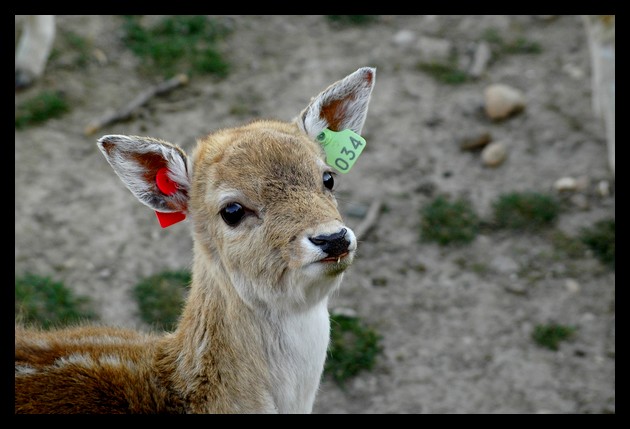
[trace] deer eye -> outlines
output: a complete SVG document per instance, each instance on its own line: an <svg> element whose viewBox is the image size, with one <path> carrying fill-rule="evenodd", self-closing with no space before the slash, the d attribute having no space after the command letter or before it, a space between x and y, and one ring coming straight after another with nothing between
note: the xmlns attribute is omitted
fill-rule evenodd
<svg viewBox="0 0 630 429"><path fill-rule="evenodd" d="M331 173L329 172L325 172L323 175L323 181L324 185L327 189L332 190L334 186L334 179Z"/></svg>
<svg viewBox="0 0 630 429"><path fill-rule="evenodd" d="M226 224L233 227L238 225L246 214L246 212L242 205L238 203L230 203L221 210L220 214Z"/></svg>

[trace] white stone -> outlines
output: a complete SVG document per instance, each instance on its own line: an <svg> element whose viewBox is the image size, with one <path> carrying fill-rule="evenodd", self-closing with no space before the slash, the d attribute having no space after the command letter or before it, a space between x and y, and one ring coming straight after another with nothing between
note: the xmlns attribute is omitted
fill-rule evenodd
<svg viewBox="0 0 630 429"><path fill-rule="evenodd" d="M574 178L570 177L562 177L555 182L553 186L556 191L560 192L575 191L577 188L577 182Z"/></svg>
<svg viewBox="0 0 630 429"><path fill-rule="evenodd" d="M410 30L404 29L399 31L394 35L393 40L394 44L398 46L404 47L408 47L413 43L416 38L416 34Z"/></svg>
<svg viewBox="0 0 630 429"><path fill-rule="evenodd" d="M608 197L610 194L610 185L608 181L604 180L603 180L599 182L597 186L597 190L600 196L603 197Z"/></svg>
<svg viewBox="0 0 630 429"><path fill-rule="evenodd" d="M567 290L571 293L575 293L579 292L580 288L580 286L578 282L572 279L567 279L565 283L565 286Z"/></svg>
<svg viewBox="0 0 630 429"><path fill-rule="evenodd" d="M523 93L519 90L504 84L494 84L487 87L484 92L486 113L491 119L496 120L503 119L508 117L523 110L525 106L525 99Z"/></svg>
<svg viewBox="0 0 630 429"><path fill-rule="evenodd" d="M506 158L507 154L507 150L505 144L500 141L489 143L484 149L481 154L481 157L484 164L489 167L496 167L503 163Z"/></svg>
<svg viewBox="0 0 630 429"><path fill-rule="evenodd" d="M491 50L487 42L480 42L477 47L474 54L471 66L468 73L471 77L476 78L480 77L485 71L488 63L491 57Z"/></svg>

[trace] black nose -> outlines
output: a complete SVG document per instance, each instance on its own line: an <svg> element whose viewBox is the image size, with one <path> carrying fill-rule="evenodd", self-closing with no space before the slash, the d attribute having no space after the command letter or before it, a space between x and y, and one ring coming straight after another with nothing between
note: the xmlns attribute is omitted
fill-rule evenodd
<svg viewBox="0 0 630 429"><path fill-rule="evenodd" d="M319 247L330 257L337 257L347 252L350 243L345 238L348 229L342 228L340 231L329 235L320 235L313 237L309 237L309 240L314 244Z"/></svg>

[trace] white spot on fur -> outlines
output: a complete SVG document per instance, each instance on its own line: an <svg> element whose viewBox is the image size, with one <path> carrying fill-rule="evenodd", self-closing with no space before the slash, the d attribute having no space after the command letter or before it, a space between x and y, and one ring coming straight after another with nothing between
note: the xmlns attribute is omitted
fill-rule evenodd
<svg viewBox="0 0 630 429"><path fill-rule="evenodd" d="M53 366L60 368L70 365L78 365L87 367L91 367L95 365L95 362L91 356L85 354L79 353L74 353L67 356L61 357L54 361Z"/></svg>
<svg viewBox="0 0 630 429"><path fill-rule="evenodd" d="M17 376L21 376L34 374L38 372L37 369L31 366L27 365L16 365L15 368L15 375Z"/></svg>

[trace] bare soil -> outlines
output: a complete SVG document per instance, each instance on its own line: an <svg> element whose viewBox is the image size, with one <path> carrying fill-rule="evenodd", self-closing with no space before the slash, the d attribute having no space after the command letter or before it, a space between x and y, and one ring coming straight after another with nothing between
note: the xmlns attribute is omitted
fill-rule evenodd
<svg viewBox="0 0 630 429"><path fill-rule="evenodd" d="M291 120L322 88L363 66L377 66L376 83L364 132L368 146L350 174L337 177L338 200L351 228L360 223L370 202L380 197L385 205L375 225L360 243L357 257L331 307L349 308L382 335L382 350L374 370L361 373L342 388L325 377L313 412L320 413L615 413L615 273L591 255L573 257L558 255L547 233L485 232L468 245L443 247L420 240L420 209L438 195L468 198L483 219L491 217L491 204L500 194L513 191L554 192L553 183L564 175L587 180L585 189L564 197L564 209L554 229L572 236L601 219L615 217L614 178L607 163L604 125L591 110L590 63L586 35L579 16L561 16L548 20L533 16L383 16L367 26L332 25L322 16L223 16L234 30L220 46L232 69L226 79L194 76L187 86L152 100L130 121L114 124L89 137L83 134L85 126L111 109L119 108L159 79L139 72L140 61L122 42L122 19L118 16L59 16L58 31L70 30L89 41L91 52L87 65L77 68L75 55L60 37L45 76L34 88L16 94L16 105L45 88L63 91L73 107L67 115L15 133L15 274L36 273L62 281L77 294L89 296L103 323L145 329L129 290L143 278L165 270L190 268L192 241L187 222L161 230L154 215L128 192L97 149L95 140L106 133L156 136L191 150L199 136L263 116ZM417 68L417 62L435 59L446 41L464 62L490 27L507 40L522 37L540 44L539 54L505 54L493 59L480 79L453 86L441 83ZM492 122L483 113L483 91L490 83L505 83L525 93L526 109L503 122ZM460 150L459 141L485 131L506 144L507 160L496 168L484 167L478 153ZM575 337L554 351L539 347L530 336L537 325L554 322L578 327ZM611 183L611 195L601 196L596 190L601 180Z"/></svg>

